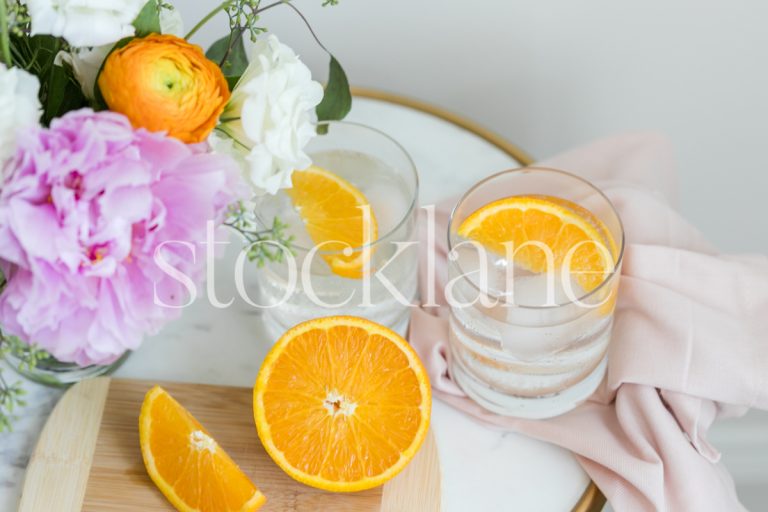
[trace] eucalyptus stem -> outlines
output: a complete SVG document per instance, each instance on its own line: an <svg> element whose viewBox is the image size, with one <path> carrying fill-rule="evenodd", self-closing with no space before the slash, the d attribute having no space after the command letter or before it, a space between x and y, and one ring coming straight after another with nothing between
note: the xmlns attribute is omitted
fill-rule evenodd
<svg viewBox="0 0 768 512"><path fill-rule="evenodd" d="M185 39L188 40L203 26L211 19L220 12L224 10L230 6L233 2L233 0L226 0L218 6L211 11L204 17L186 34Z"/></svg>
<svg viewBox="0 0 768 512"><path fill-rule="evenodd" d="M12 64L12 59L10 49L10 42L9 29L7 5L7 0L0 0L0 54L4 63L10 68Z"/></svg>

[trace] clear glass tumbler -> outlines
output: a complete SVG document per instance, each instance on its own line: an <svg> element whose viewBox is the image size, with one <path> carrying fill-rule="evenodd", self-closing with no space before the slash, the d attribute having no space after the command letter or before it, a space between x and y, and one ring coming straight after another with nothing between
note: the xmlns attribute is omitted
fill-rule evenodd
<svg viewBox="0 0 768 512"><path fill-rule="evenodd" d="M606 371L606 355L610 339L624 243L622 223L612 204L604 194L588 182L574 175L557 170L532 167L502 172L487 178L470 189L455 206L449 225L449 287L446 291L451 304L450 327L450 372L457 383L471 398L490 411L505 415L532 418L552 417L569 411L585 400L595 391ZM526 204L541 200L548 206L550 213L524 211L516 220L489 227L501 233L518 233L513 237L529 236L531 246L514 253L488 250L458 233L467 234L465 220L484 206L515 203ZM571 255L582 246L597 246L604 260L596 277L578 277L590 273L587 267L566 266L561 254L572 248ZM543 259L547 243L553 250L552 263L543 273L529 263L540 251ZM583 232L592 234L591 241L568 247L575 226L587 226ZM526 264L520 265L517 257L525 251ZM522 236L517 228L526 229L528 219L534 219Z"/></svg>
<svg viewBox="0 0 768 512"><path fill-rule="evenodd" d="M318 125L318 134L309 144L306 149L314 164L341 177L366 196L378 228L378 237L367 245L345 249L346 256L366 252L370 267L368 273L360 278L350 278L335 272L327 262L340 251L329 251L313 243L305 228L303 219L287 193L281 190L277 195L258 198L256 206L257 217L268 227L276 216L287 226L287 234L293 236L291 265L287 258L280 262L269 262L257 272L263 316L273 342L289 328L302 321L317 317L342 314L366 317L405 335L409 319L409 305L416 301L418 256L416 237L418 178L414 163L402 146L389 136L371 127L349 122L328 122Z"/></svg>

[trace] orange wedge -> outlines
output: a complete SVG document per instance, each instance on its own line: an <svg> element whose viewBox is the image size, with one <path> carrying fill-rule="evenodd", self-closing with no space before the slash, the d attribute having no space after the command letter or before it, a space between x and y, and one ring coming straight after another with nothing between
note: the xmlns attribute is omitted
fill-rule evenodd
<svg viewBox="0 0 768 512"><path fill-rule="evenodd" d="M145 396L139 419L140 444L145 465L150 477L160 490L177 510L184 512L250 512L258 510L266 501L264 496L194 417L159 386L154 386Z"/></svg>
<svg viewBox="0 0 768 512"><path fill-rule="evenodd" d="M544 250L534 244L522 245L528 242L541 243L552 250L554 270L559 272L568 253L572 251L570 270L578 284L587 292L594 290L614 270L617 253L616 243L602 222L590 212L577 204L560 198L545 196L520 196L504 198L490 203L477 210L464 220L457 231L460 236L476 241L495 253L506 255L507 243L511 242L512 248L516 250L513 259L516 264L529 271L538 273L547 272L547 258Z"/></svg>
<svg viewBox="0 0 768 512"><path fill-rule="evenodd" d="M378 486L392 478L410 462L420 447L427 433L431 408L431 393L427 375L415 352L404 339L392 331L368 320L356 317L336 316L307 321L287 331L268 354L260 370L254 390L254 415L259 435L266 450L275 462L292 478L311 486L330 491L357 491Z"/></svg>
<svg viewBox="0 0 768 512"><path fill-rule="evenodd" d="M336 275L349 278L361 278L365 273L365 267L370 259L372 250L368 245L377 239L378 230L375 216L367 197L349 182L329 171L316 166L292 173L292 188L285 190L298 211L313 242L324 252L335 252L335 254L322 254L325 260Z"/></svg>

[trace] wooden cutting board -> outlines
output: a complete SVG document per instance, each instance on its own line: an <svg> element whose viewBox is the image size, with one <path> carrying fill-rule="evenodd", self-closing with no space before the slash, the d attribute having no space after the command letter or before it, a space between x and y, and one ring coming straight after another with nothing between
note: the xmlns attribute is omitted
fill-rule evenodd
<svg viewBox="0 0 768 512"><path fill-rule="evenodd" d="M68 390L54 409L44 428L28 465L19 512L113 512L136 511L149 512L174 510L150 480L143 465L138 438L138 416L144 395L155 382L102 378L81 382ZM436 447L430 431L421 450L405 470L382 487L358 493L338 494L317 490L292 480L271 460L260 444L252 418L252 389L181 383L160 383L164 388L195 416L250 477L268 498L262 511L297 512L369 512L431 512L440 510L440 472Z"/></svg>

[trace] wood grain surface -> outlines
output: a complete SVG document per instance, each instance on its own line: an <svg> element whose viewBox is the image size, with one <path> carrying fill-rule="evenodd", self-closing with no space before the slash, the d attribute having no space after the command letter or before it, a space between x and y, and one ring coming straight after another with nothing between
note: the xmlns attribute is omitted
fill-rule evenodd
<svg viewBox="0 0 768 512"><path fill-rule="evenodd" d="M173 511L172 507L149 479L142 461L138 438L138 416L144 395L155 382L100 378L76 385L67 392L48 421L31 460L23 492L21 512L78 512ZM182 383L160 383L164 388L197 418L267 496L267 503L262 510L286 512L365 512L369 511L400 512L431 512L440 510L440 473L436 447L431 432L418 455L403 472L382 487L358 493L335 494L315 489L294 481L274 464L259 442L252 417L252 389Z"/></svg>

